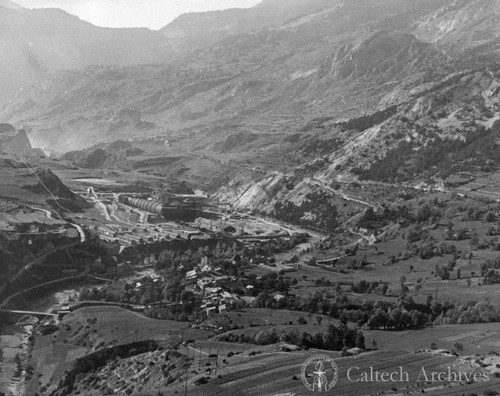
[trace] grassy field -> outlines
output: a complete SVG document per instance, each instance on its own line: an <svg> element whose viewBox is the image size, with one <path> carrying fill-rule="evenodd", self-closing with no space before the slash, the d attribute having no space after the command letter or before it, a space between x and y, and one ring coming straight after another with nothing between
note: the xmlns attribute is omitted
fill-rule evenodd
<svg viewBox="0 0 500 396"><path fill-rule="evenodd" d="M299 281L291 292L301 296L306 296L318 291L333 293L333 288L317 286L315 282L322 279L329 280L332 284L339 283L358 282L363 279L367 281L384 281L389 283L389 295L393 293L398 296L402 277L409 288L409 295L418 302L425 302L428 295L440 302L465 303L469 301L481 301L488 297L493 305L500 305L500 290L494 285L483 285L480 275L480 265L489 259L493 260L500 256L500 252L489 249L473 249L471 260L465 259L459 259L455 268L450 274L450 280L443 280L434 274L436 266L442 267L447 265L448 261L452 258L451 254L424 259L416 256L390 264L388 262L390 257L395 257L405 252L407 243L402 234L404 230L400 230L386 240L381 241L372 246L360 246L355 256L348 257L344 263L338 262L330 267L313 266L303 263L315 255L317 259L336 257L339 253L334 251L330 252L313 252L301 257L301 263L298 271L286 274L291 278ZM493 237L486 234L487 230L492 224L484 221L462 221L458 218L453 219L455 229L464 228L477 232L480 242L487 241ZM364 269L355 270L347 268L347 263L351 260L360 260L366 256L369 265ZM470 239L459 241L446 241L447 244L454 244L457 250L467 254L470 250ZM437 229L430 231L431 236L437 241L442 241L446 227L443 220ZM355 298L369 300L379 300L380 296L366 294ZM457 280L457 269L460 269L461 277ZM422 285L419 291L414 287L418 284ZM472 282L467 286L467 278ZM392 298L382 297L388 301Z"/></svg>
<svg viewBox="0 0 500 396"><path fill-rule="evenodd" d="M499 378L493 378L488 382L481 382L465 385L427 381L421 374L423 367L429 379L432 372L446 370L449 366L452 371L470 372L476 370L471 363L453 356L445 356L429 353L411 353L392 351L378 351L347 358L340 358L336 352L326 354L334 359L339 367L338 382L329 394L351 396L355 395L408 394L452 395L457 394L471 394L470 392L499 389L500 382ZM275 395L279 394L304 395L309 393L300 379L301 367L304 361L312 355L326 352L313 350L281 353L276 351L262 349L260 354L251 357L245 353L225 359L227 363L220 364L217 377L213 376L207 385L193 386L196 376L189 380L188 391L190 395L234 395L236 391L238 395ZM399 372L400 368L408 374L408 383L405 376L397 376L396 382L352 382L360 379L359 373L369 371L372 366L374 371ZM181 391L181 387L163 392L169 395ZM350 367L359 367L352 370L350 380L346 377Z"/></svg>
<svg viewBox="0 0 500 396"><path fill-rule="evenodd" d="M252 327L276 325L287 325L291 322L296 325L299 318L305 318L308 322L317 323L317 318L320 317L326 322L338 323L339 322L326 315L313 314L309 317L306 312L283 310L277 310L261 308L242 309L242 310L226 312L226 313L216 315L206 322L222 325L223 324L232 323L244 328Z"/></svg>
<svg viewBox="0 0 500 396"><path fill-rule="evenodd" d="M35 370L34 378L39 380L41 386L51 383L56 384L64 371L69 368L75 359L100 348L143 340L156 340L171 344L175 344L188 339L204 340L211 336L210 332L190 328L190 323L149 319L137 313L122 309L118 307L89 307L79 309L68 315L62 320L59 331L51 335L37 337L33 353L32 364ZM34 394L39 384L33 381L29 389Z"/></svg>
<svg viewBox="0 0 500 396"><path fill-rule="evenodd" d="M421 330L393 331L363 330L367 343L365 344L370 345L372 339L376 339L379 349L412 351L429 348L431 343L435 342L439 348L452 350L457 342L463 345L465 354L483 354L492 352L496 352L500 353L500 327L498 323L490 323L486 324L460 325L444 325L426 328Z"/></svg>
<svg viewBox="0 0 500 396"><path fill-rule="evenodd" d="M190 328L190 323L165 320L159 320L147 318L140 314L117 307L107 306L103 307L88 307L79 309L64 318L60 326L61 330L58 336L57 342L70 342L80 344L89 348L96 345L101 344L108 346L137 341L155 339L174 343L191 338L201 339L208 338L209 332Z"/></svg>

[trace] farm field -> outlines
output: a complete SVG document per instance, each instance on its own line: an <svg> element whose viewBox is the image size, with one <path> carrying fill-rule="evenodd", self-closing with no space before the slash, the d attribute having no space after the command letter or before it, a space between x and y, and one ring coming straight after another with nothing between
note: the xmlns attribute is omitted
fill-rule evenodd
<svg viewBox="0 0 500 396"><path fill-rule="evenodd" d="M63 319L57 341L64 342L75 341L79 344L96 345L100 343L104 345L114 345L136 341L153 339L175 343L191 338L203 339L211 334L203 330L190 329L190 322L184 322L150 319L138 313L126 310L118 307L105 306L103 307L91 307L81 308L68 315Z"/></svg>
<svg viewBox="0 0 500 396"><path fill-rule="evenodd" d="M454 344L458 342L462 344L464 348L464 354L474 355L495 352L500 353L500 326L496 323L481 323L483 324L465 325L443 325L430 327L420 330L396 331L363 330L367 341L367 345L370 345L371 340L375 339L380 349L412 351L429 348L431 343L435 342L438 348L442 348L450 350L454 349Z"/></svg>
<svg viewBox="0 0 500 396"><path fill-rule="evenodd" d="M498 388L500 381L497 377L487 382L479 382L468 385L449 382L427 381L422 372L423 367L429 380L432 371L438 372L447 370L467 372L476 370L471 362L451 356L445 356L429 353L410 353L394 351L380 351L366 353L355 357L341 358L335 353L314 350L282 353L263 349L259 355L247 356L247 352L226 359L227 363L219 366L218 377L210 380L208 384L188 387L190 395L232 395L237 388L240 395L271 395L284 394L303 395L308 392L300 379L301 366L308 357L321 353L334 358L339 369L338 381L330 394L350 396L354 395L395 394L424 394L436 395L459 394ZM408 375L408 382L403 374L401 382L353 382L360 379L359 373L369 371L372 366L374 371L399 372L400 368ZM181 389L168 390L165 394L174 394ZM351 366L350 377L350 381L346 373Z"/></svg>
<svg viewBox="0 0 500 396"><path fill-rule="evenodd" d="M307 313L298 311L282 310L276 310L261 308L248 308L239 310L226 312L222 314L217 314L206 322L220 325L229 323L237 325L240 327L254 327L276 325L287 325L291 322L296 324L299 318L305 318L309 321L317 323L317 318L319 317L326 322L338 323L338 321L326 315L314 314L309 317Z"/></svg>
<svg viewBox="0 0 500 396"><path fill-rule="evenodd" d="M39 380L42 385L57 383L64 371L69 368L76 359L100 348L146 340L157 340L167 344L177 344L187 339L205 340L212 334L206 331L189 328L191 323L162 320L149 319L137 313L116 307L106 306L104 307L91 307L81 308L66 316L62 321L58 333L37 337L33 352L32 365L35 371L35 377L40 376ZM31 390L36 389L36 384L31 383Z"/></svg>

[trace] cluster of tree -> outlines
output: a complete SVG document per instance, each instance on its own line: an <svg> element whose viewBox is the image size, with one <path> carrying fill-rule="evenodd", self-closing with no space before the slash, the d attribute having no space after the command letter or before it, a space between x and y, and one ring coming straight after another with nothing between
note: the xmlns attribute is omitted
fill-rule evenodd
<svg viewBox="0 0 500 396"><path fill-rule="evenodd" d="M338 225L338 213L337 208L334 204L334 200L325 192L307 193L305 201L299 206L294 203L289 201L276 203L274 209L274 216L278 219L289 223L322 228L329 232L333 232ZM307 213L313 215L304 218Z"/></svg>
<svg viewBox="0 0 500 396"><path fill-rule="evenodd" d="M57 389L52 393L58 395L67 395L74 391L74 387L77 377L89 372L94 372L109 362L114 360L123 359L148 352L152 352L156 350L161 346L155 341L149 339L144 341L137 341L132 343L106 348L104 348L76 359L70 369L66 370L57 385ZM175 356L180 355L177 351Z"/></svg>
<svg viewBox="0 0 500 396"><path fill-rule="evenodd" d="M494 260L488 259L485 263L481 264L480 271L481 269L481 275L483 278L483 284L500 284L500 274L498 271L500 268L500 257L495 258Z"/></svg>
<svg viewBox="0 0 500 396"><path fill-rule="evenodd" d="M185 309L183 305L179 304L172 304L166 305L162 304L160 305L147 307L144 313L147 317L155 319L163 320L167 320L182 321L184 322L189 320L188 314L192 313L192 308Z"/></svg>
<svg viewBox="0 0 500 396"><path fill-rule="evenodd" d="M189 240L183 239L176 239L165 241L164 240L151 243L143 243L136 245L127 247L117 256L120 261L129 261L135 264L139 263L146 257L153 255L158 256L164 251L177 252L183 253L189 250L196 253L200 248L203 250L212 251L221 240L220 238L213 238L215 239L203 240L199 240L193 239Z"/></svg>
<svg viewBox="0 0 500 396"><path fill-rule="evenodd" d="M448 244L444 242L438 242L432 239L430 239L420 244L412 243L407 243L407 251L413 256L417 256L424 260L433 258L431 257L442 256L448 254L453 254L457 253L456 245L452 244Z"/></svg>
<svg viewBox="0 0 500 396"><path fill-rule="evenodd" d="M200 263L203 256L211 256L211 263L216 267L221 267L222 272L228 275L239 276L239 267L243 264L250 262L253 259L259 258L263 261L267 262L269 257L281 252L290 250L297 245L306 242L310 236L304 233L298 233L289 238L276 238L263 241L255 244L251 247L247 247L242 243L232 238L224 238L219 240L212 249L208 246L200 247L196 250L188 248L183 250L175 250L167 249L162 251L158 255L156 267L158 270L180 268L183 273L191 270ZM236 267L232 264L232 259L237 256L239 257L240 265Z"/></svg>
<svg viewBox="0 0 500 396"><path fill-rule="evenodd" d="M314 136L309 139L305 141L301 139L301 147L300 154L319 156L330 154L338 148L343 144L343 140L337 138L325 139L320 139L318 136Z"/></svg>
<svg viewBox="0 0 500 396"><path fill-rule="evenodd" d="M442 303L432 303L432 296L427 296L427 304L418 304L406 293L407 289L403 277L401 285L401 292L399 300L394 303L382 301L373 302L367 301L361 304L354 303L344 295L338 295L333 299L328 297L325 293L317 292L307 297L303 297L287 294L277 301L271 294L263 293L259 294L255 302L255 306L276 309L284 309L307 312L311 314L320 313L336 318L344 322L351 321L361 326L365 324L373 328L382 328L398 330L425 326L433 323L437 318L450 316L456 306L448 302ZM491 315L492 321L500 321L500 317ZM374 289L382 291L384 287L379 285ZM366 287L363 281L362 288ZM476 302L471 303L473 306Z"/></svg>
<svg viewBox="0 0 500 396"><path fill-rule="evenodd" d="M443 280L448 280L450 277L450 273L453 272L456 264L456 260L452 259L450 260L449 260L447 264L443 266L436 265L435 268L435 272L434 270L435 275L439 277Z"/></svg>
<svg viewBox="0 0 500 396"><path fill-rule="evenodd" d="M367 208L363 215L358 222L358 226L368 229L376 229L381 228L387 225L391 222L395 222L403 220L413 220L413 215L410 210L406 205L401 205L394 208L385 208L381 211L375 212L372 207Z"/></svg>
<svg viewBox="0 0 500 396"><path fill-rule="evenodd" d="M79 301L85 301L89 300L98 301L103 301L145 305L162 301L169 302L180 302L187 299L181 286L182 276L172 274L164 282L160 279L154 280L149 277L144 277L136 281L131 282L119 281L113 283L100 286L86 287L81 288L79 294Z"/></svg>
<svg viewBox="0 0 500 396"><path fill-rule="evenodd" d="M378 328L400 330L415 328L420 328L426 326L430 320L429 314L424 313L421 311L416 309L408 310L397 307L387 311L381 308L380 308L370 316L366 325L372 329L380 329Z"/></svg>
<svg viewBox="0 0 500 396"><path fill-rule="evenodd" d="M291 280L285 277L274 272L265 274L261 277L257 278L256 274L249 274L244 283L246 285L250 285L253 287L248 291L249 295L254 296L258 296L259 294L266 295L266 293L278 292L281 293L288 293L289 289L292 284L297 284L297 280Z"/></svg>
<svg viewBox="0 0 500 396"><path fill-rule="evenodd" d="M356 283L352 282L350 285L351 289L354 293L360 293L362 294L366 293L370 294L372 293L380 295L386 295L388 288L388 283L380 281L374 281L370 282L363 279Z"/></svg>
<svg viewBox="0 0 500 396"><path fill-rule="evenodd" d="M464 240L469 238L469 232L467 229L463 228L455 230L451 228L447 228L445 232L444 237L445 240L450 240L459 241Z"/></svg>
<svg viewBox="0 0 500 396"><path fill-rule="evenodd" d="M383 110L378 111L371 114L348 120L339 124L343 132L344 131L355 130L361 132L365 130L381 123L386 120L397 112L397 106L395 105L387 108Z"/></svg>
<svg viewBox="0 0 500 396"><path fill-rule="evenodd" d="M250 259L256 256L264 256L268 257L278 253L290 250L296 246L305 242L310 238L310 235L303 233L295 234L289 238L276 238L261 242L255 245L251 248L246 248L241 252L240 252L243 257Z"/></svg>
<svg viewBox="0 0 500 396"><path fill-rule="evenodd" d="M468 304L455 306L443 311L440 315L435 318L434 323L435 325L446 324L468 324L481 323L496 322L500 321L500 315L496 308L488 301L477 302L471 301Z"/></svg>
<svg viewBox="0 0 500 396"><path fill-rule="evenodd" d="M68 245L75 242L75 240L64 236L58 233L50 233L51 227L40 223L22 223L15 226L16 231L19 235L17 239L0 239L0 283L4 280L11 271L21 268L28 261L54 249L59 246ZM30 233L30 226L38 227L38 232L33 234ZM89 249L89 252L94 252L94 248L89 243L84 246ZM53 258L57 259L58 255L54 254ZM103 253L99 250L96 254ZM60 254L65 256L65 253Z"/></svg>
<svg viewBox="0 0 500 396"><path fill-rule="evenodd" d="M493 171L500 162L500 154L495 139L497 134L493 127L490 131L481 125L477 125L475 130L467 134L466 140L443 138L437 136L429 140L428 144L423 145L419 142L402 140L397 147L389 151L385 157L376 161L367 169L353 168L352 172L361 178L389 182L400 182L412 179L416 174L445 177L456 172L475 169L479 171Z"/></svg>
<svg viewBox="0 0 500 396"><path fill-rule="evenodd" d="M356 347L363 349L365 348L365 337L361 330L355 330L350 328L342 322L338 327L333 325L329 325L325 333L318 332L311 334L307 332L300 333L296 328L289 331L282 331L279 335L275 328L262 330L253 336L242 334L227 333L218 337L218 341L253 343L259 345L270 345L279 342L285 342L305 348L314 348L328 350L339 350Z"/></svg>

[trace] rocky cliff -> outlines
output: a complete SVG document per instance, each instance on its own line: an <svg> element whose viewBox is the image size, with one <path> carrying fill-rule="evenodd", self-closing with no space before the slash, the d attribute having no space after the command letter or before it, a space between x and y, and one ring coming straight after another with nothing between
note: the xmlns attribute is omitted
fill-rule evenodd
<svg viewBox="0 0 500 396"><path fill-rule="evenodd" d="M0 153L4 154L13 155L24 157L30 157L34 156L43 157L44 153L39 149L33 149L31 145L30 141L27 135L26 131L22 130L17 131L10 129L8 134L0 135Z"/></svg>

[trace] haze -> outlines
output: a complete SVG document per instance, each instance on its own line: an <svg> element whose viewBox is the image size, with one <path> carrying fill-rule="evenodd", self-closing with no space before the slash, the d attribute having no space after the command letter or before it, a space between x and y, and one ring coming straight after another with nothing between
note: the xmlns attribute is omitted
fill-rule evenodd
<svg viewBox="0 0 500 396"><path fill-rule="evenodd" d="M20 0L16 3L28 8L60 8L98 26L111 27L146 27L152 29L158 29L166 25L183 13L197 12L213 10L220 10L230 8L247 8L258 4L261 0L144 0L140 1L134 0Z"/></svg>

